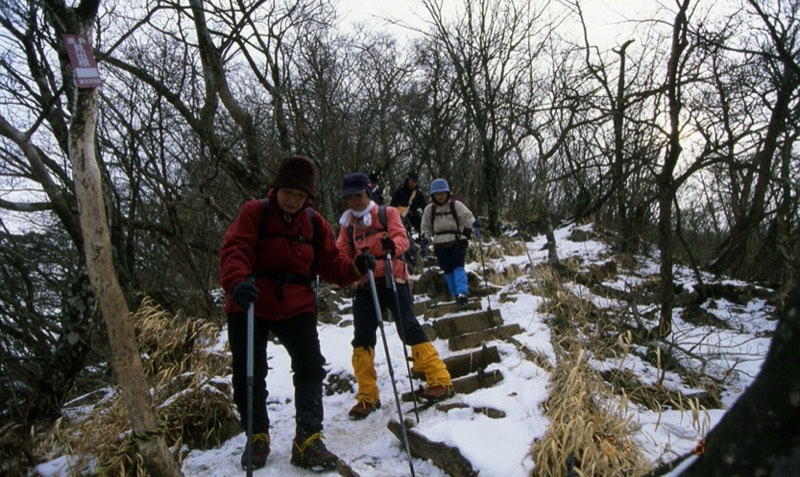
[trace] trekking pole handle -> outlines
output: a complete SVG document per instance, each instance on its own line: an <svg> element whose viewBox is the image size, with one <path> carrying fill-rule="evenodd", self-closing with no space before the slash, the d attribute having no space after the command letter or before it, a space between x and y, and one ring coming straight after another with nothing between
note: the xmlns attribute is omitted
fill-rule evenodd
<svg viewBox="0 0 800 477"><path fill-rule="evenodd" d="M392 254L390 249L384 246L384 250L386 257L386 266L387 288L391 288L395 294L397 293L395 280L394 275L394 271L392 261ZM382 239L388 238L388 235L385 231L382 235ZM382 242L383 245L383 239Z"/></svg>
<svg viewBox="0 0 800 477"><path fill-rule="evenodd" d="M389 236L387 232L383 232L381 236L381 243L384 253L388 256L392 256L393 249L396 254L396 249L394 243ZM390 243L392 245L386 245Z"/></svg>

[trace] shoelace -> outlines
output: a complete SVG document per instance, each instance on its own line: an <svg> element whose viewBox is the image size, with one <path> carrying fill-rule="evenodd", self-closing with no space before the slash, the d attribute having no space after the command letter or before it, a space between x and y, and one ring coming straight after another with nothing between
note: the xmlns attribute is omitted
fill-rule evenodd
<svg viewBox="0 0 800 477"><path fill-rule="evenodd" d="M268 445L270 444L270 436L264 433L259 433L252 436L253 443L260 442L262 442Z"/></svg>
<svg viewBox="0 0 800 477"><path fill-rule="evenodd" d="M297 447L301 457L309 447L311 447L314 442L318 441L322 442L321 441L323 437L321 432L316 432L308 437L302 444L298 446L296 441L294 445Z"/></svg>

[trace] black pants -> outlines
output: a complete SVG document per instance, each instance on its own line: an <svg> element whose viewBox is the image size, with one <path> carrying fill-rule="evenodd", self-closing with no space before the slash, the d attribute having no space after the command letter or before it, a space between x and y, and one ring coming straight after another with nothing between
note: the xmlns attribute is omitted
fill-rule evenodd
<svg viewBox="0 0 800 477"><path fill-rule="evenodd" d="M466 240L461 240L448 247L434 247L434 251L439 265L444 273L453 273L454 268L464 267L465 263L467 246L468 244Z"/></svg>
<svg viewBox="0 0 800 477"><path fill-rule="evenodd" d="M269 321L256 319L254 324L253 409L253 433L266 433L270 427L266 404L268 393L266 388L268 335L271 330L290 355L295 393L295 418L297 427L309 433L320 432L323 427L322 382L327 373L323 367L325 360L321 353L315 316L309 313L299 315L284 321ZM228 318L228 337L233 360L233 383L234 399L242 419L241 425L246 429L247 406L247 316L241 313L229 313Z"/></svg>
<svg viewBox="0 0 800 477"><path fill-rule="evenodd" d="M385 285L384 280L376 280L376 287L382 312L388 308L391 312L401 338L405 344L411 346L429 341L414 314L412 298L408 284L396 284L400 309L398 314L393 290ZM376 334L378 323L370 288L361 286L356 291L353 303L354 329L354 338L352 342L352 347L376 347Z"/></svg>

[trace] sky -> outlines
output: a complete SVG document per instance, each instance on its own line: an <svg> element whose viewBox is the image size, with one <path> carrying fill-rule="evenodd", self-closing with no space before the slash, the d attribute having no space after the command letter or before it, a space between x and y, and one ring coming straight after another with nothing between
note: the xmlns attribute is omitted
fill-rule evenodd
<svg viewBox="0 0 800 477"><path fill-rule="evenodd" d="M432 407L421 413L416 429L429 439L456 447L482 477L527 477L536 465L528 454L534 440L544 437L550 423L542 407L549 393L550 373L525 358L515 346L499 340L485 343L498 348L502 361L489 366L488 371L498 370L505 378L495 386L449 399L446 403L463 403L469 407L442 412ZM731 324L731 329L724 330L687 324L680 319L680 310L675 311L673 336L681 345L708 360L707 373L718 378L733 370L722 400L729 407L758 374L769 345L766 335L777 323L769 318L772 311L762 300L755 299L740 307L721 299L708 311ZM324 397L325 441L329 449L350 464L363 477L389 477L409 475L408 461L402 445L386 427L390 419L399 420L385 354L380 339L375 361L383 408L361 421L351 421L347 414L355 399L353 392ZM650 462L667 461L692 449L702 437L725 414L723 408L700 412L700 425L694 425L689 411L668 410L658 414L630 403L628 410L634 429L634 438ZM289 463L294 427L293 389L288 356L281 346L270 344L268 384L272 447L267 466L254 472L255 477L338 475L334 472L318 474L295 468ZM481 300L482 309L497 308L506 324L518 323L524 331L515 337L526 346L545 355L553 366L556 362L546 315L538 311L543 298L531 293L528 275L523 275L495 294ZM245 475L238 462L247 440L243 432L213 450L191 450L183 463L183 475L200 477ZM319 324L320 339L328 373L350 373L352 327ZM605 244L592 240L576 242L568 239L576 227L571 225L555 231L561 259L576 257L585 270L590 263L604 263L612 253ZM526 253L486 261L486 267L500 271L514 265L521 267L547 261L544 236L525 243ZM597 370L620 368L631 370L644 383L655 382L659 370L631 354L623 360L591 358L590 363ZM401 393L409 389L400 340L392 323L386 323L385 331L398 388ZM658 262L642 257L636 272L619 275L603 284L622 290L658 273ZM412 462L417 476L443 477L447 474L430 462L415 458ZM37 467L42 476L66 476L64 456ZM616 303L591 294L588 289L575 285L571 291L603 307ZM688 393L695 391L669 371L664 378L665 386ZM505 418L492 419L473 410L484 406L504 411ZM677 268L676 280L690 289L693 283L690 270ZM443 359L463 352L450 352L445 340L432 341ZM466 270L481 276L480 262L470 262ZM414 418L410 403L402 403L404 417ZM224 349L225 331L216 347ZM500 293L510 298L500 303ZM591 232L590 224L579 228ZM343 322L353 318L345 313Z"/></svg>
<svg viewBox="0 0 800 477"><path fill-rule="evenodd" d="M390 0L338 0L337 10L340 14L341 28L346 29L351 25L362 22L391 33L401 42L419 34L412 29L425 30L429 15L419 0L402 1ZM659 9L659 2L652 0L641 0L633 2L629 0L581 0L581 7L588 25L590 41L606 45L617 45L627 40L634 25L626 21L652 16L655 11ZM450 12L450 17L454 18L462 0L442 0L444 12ZM565 33L570 31L579 32L579 25L569 20L560 31ZM563 7L561 2L553 2L555 12L561 12ZM394 24L386 19L407 25L412 28L406 28Z"/></svg>

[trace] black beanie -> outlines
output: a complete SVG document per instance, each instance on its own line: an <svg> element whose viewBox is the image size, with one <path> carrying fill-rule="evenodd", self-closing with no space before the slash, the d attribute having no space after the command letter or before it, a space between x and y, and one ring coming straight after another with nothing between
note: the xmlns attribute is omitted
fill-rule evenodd
<svg viewBox="0 0 800 477"><path fill-rule="evenodd" d="M313 163L310 159L302 156L289 156L282 159L277 172L270 185L273 188L293 188L301 190L306 193L312 198L316 196L315 185L315 171Z"/></svg>

